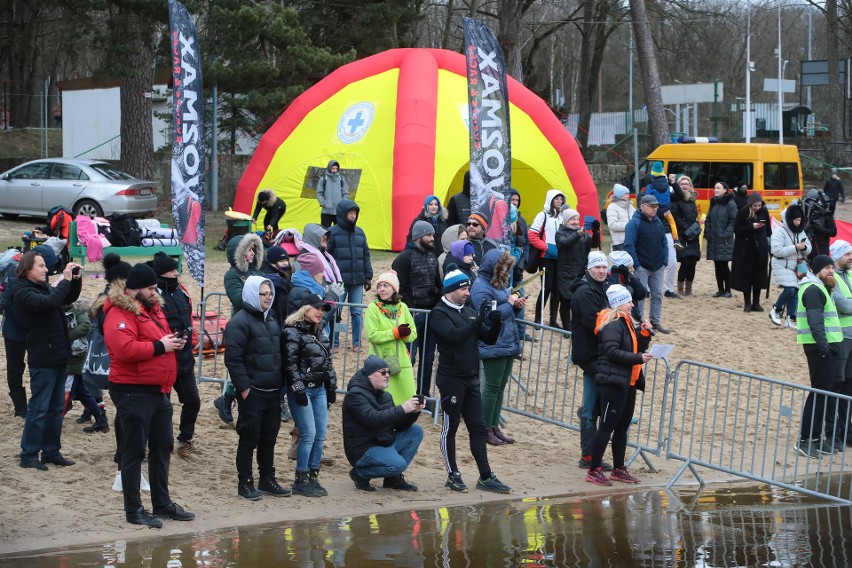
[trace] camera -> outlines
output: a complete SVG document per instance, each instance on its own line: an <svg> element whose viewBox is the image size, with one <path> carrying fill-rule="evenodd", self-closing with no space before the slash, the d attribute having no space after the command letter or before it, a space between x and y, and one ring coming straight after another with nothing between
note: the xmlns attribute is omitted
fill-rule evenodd
<svg viewBox="0 0 852 568"><path fill-rule="evenodd" d="M72 268L72 276L74 277L79 276L81 272L81 268L79 266L75 266L77 267Z"/></svg>
<svg viewBox="0 0 852 568"><path fill-rule="evenodd" d="M425 395L421 394L420 394L418 395L417 396L418 400L418 404L419 406L423 406L425 403Z"/></svg>

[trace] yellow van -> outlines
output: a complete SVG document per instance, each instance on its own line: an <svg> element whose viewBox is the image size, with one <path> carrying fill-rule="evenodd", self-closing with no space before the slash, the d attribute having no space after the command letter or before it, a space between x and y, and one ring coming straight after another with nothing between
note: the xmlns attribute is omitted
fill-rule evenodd
<svg viewBox="0 0 852 568"><path fill-rule="evenodd" d="M713 188L717 182L725 182L732 188L746 184L750 191L754 190L762 194L768 211L779 219L780 213L795 200L801 200L803 192L802 170L797 147L791 145L736 143L681 143L658 146L640 165L640 180L648 180L653 162L660 161L666 174L687 175L692 179L697 193L697 203L700 214L709 211L709 201L713 196ZM633 195L633 174L623 180Z"/></svg>

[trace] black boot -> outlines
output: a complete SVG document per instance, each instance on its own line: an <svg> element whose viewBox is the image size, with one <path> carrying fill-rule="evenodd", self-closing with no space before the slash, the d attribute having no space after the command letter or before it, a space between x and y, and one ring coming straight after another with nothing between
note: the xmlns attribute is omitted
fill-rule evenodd
<svg viewBox="0 0 852 568"><path fill-rule="evenodd" d="M318 480L319 469L310 469L309 472L309 478L315 489L316 489L320 492L322 496L327 496L328 494L327 490L321 486Z"/></svg>
<svg viewBox="0 0 852 568"><path fill-rule="evenodd" d="M81 415L77 420L76 418L76 423L81 424L89 423L91 420L93 415L92 414L88 409L84 409L84 410Z"/></svg>
<svg viewBox="0 0 852 568"><path fill-rule="evenodd" d="M250 478L240 479L238 486L238 495L250 501L257 501L263 498L262 494L254 487L253 479L249 477Z"/></svg>
<svg viewBox="0 0 852 568"><path fill-rule="evenodd" d="M309 497L319 497L323 494L314 485L310 477L309 472L303 472L295 471L295 481L292 487L292 493Z"/></svg>
<svg viewBox="0 0 852 568"><path fill-rule="evenodd" d="M225 394L214 400L214 405L218 412L220 418L224 423L229 424L233 423L232 405L234 401L233 397L227 394Z"/></svg>
<svg viewBox="0 0 852 568"><path fill-rule="evenodd" d="M95 422L93 425L83 428L84 433L109 432L109 425L107 417L105 412L102 412L101 414L95 417Z"/></svg>

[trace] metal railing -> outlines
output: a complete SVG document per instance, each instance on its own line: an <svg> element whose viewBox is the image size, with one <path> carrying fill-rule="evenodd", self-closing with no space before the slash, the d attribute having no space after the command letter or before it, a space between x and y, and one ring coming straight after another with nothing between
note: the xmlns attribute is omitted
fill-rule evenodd
<svg viewBox="0 0 852 568"><path fill-rule="evenodd" d="M799 438L801 409L809 393L814 393L826 416L835 416L840 409L852 417L852 397L846 396L688 360L679 362L672 373L668 359L654 359L644 367L646 389L637 393L633 423L629 431L628 445L634 450L626 464L641 456L651 471L656 471L651 455L684 462L666 486L670 489L688 469L703 486L705 482L697 466L845 503L852 503L852 474L846 471L852 460L852 451L843 446L837 454L808 458L796 451L796 443ZM582 371L571 363L570 331L522 320L534 342L525 342L522 357L515 364L503 401L503 411L579 432L578 409L582 404ZM341 348L333 355L339 388L343 392L350 376L360 368L371 348L362 329L361 350L351 351L351 327L349 310L342 310L341 319L334 325ZM228 375L220 352L198 355L198 381L226 385ZM224 292L207 294L200 306L201 312L217 312L222 318L231 311ZM433 421L437 424L441 406L433 395L434 410ZM340 308L352 307L350 303L339 303ZM418 355L417 364L422 365L422 357ZM437 367L438 353L431 374Z"/></svg>
<svg viewBox="0 0 852 568"><path fill-rule="evenodd" d="M666 487L672 487L688 468L701 484L705 483L696 466L771 484L808 494L846 503L852 502L852 474L846 472L852 464L852 451L847 451L845 427L842 433L842 447L837 454L823 454L817 459L806 457L797 450L802 408L809 393L817 394L815 406L820 406L830 423L840 410L848 410L852 402L851 397L750 374L742 373L707 364L685 360L677 364L672 379L666 458L685 462ZM810 431L822 431L817 427Z"/></svg>

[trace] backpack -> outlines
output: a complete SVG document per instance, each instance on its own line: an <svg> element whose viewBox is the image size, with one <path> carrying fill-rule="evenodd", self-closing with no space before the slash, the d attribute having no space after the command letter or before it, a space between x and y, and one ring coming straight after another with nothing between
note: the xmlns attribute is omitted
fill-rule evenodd
<svg viewBox="0 0 852 568"><path fill-rule="evenodd" d="M71 351L73 356L81 355L88 352L89 346L89 340L87 336L81 337L74 340L71 345ZM73 311L70 310L65 313L68 329L73 329L78 325L76 315Z"/></svg>
<svg viewBox="0 0 852 568"><path fill-rule="evenodd" d="M51 236L55 236L62 239L68 240L70 236L70 225L74 217L73 212L69 209L63 206L55 206L48 211L47 216L47 223L45 232Z"/></svg>
<svg viewBox="0 0 852 568"><path fill-rule="evenodd" d="M22 256L22 252L14 248L10 248L0 255L0 294L4 290L9 279L14 277L19 263Z"/></svg>
<svg viewBox="0 0 852 568"><path fill-rule="evenodd" d="M108 217L110 224L110 230L108 238L112 246L119 247L141 246L141 240L140 231L134 218L127 214L113 213Z"/></svg>

